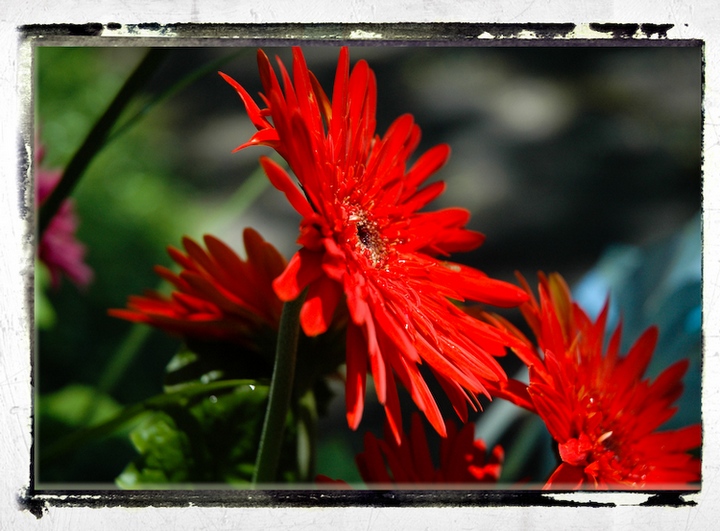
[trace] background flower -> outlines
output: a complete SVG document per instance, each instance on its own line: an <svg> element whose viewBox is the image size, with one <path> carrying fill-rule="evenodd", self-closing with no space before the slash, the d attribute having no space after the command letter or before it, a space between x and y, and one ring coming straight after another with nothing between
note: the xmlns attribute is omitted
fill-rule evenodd
<svg viewBox="0 0 720 531"><path fill-rule="evenodd" d="M387 423L385 427L384 438L380 439L369 432L365 434L363 451L356 456L356 462L362 478L369 487L373 488L403 485L408 487L419 484L437 484L458 486L496 483L500 475L504 456L503 447L495 446L488 456L486 444L480 439L474 439L474 425L470 423L463 425L459 431L452 421L447 422L448 436L440 440L438 451L439 459L434 459L425 433L420 415L414 413L411 418L411 430L409 436L403 432L399 443ZM343 483L321 476L320 483L338 484Z"/></svg>
<svg viewBox="0 0 720 531"><path fill-rule="evenodd" d="M72 282L81 287L87 286L93 280L93 271L84 261L86 250L85 246L76 239L75 234L78 224L78 219L71 199L67 199L62 204L40 239L37 249L37 255L41 262L47 266L50 273L52 286L58 289L63 275L67 276ZM46 169L41 167L44 156L44 147L37 145L35 152L36 179L35 184L36 201L38 208L55 188L62 177L62 172Z"/></svg>
<svg viewBox="0 0 720 531"><path fill-rule="evenodd" d="M272 291L272 282L285 267L287 261L253 229L248 228L242 233L248 260L243 260L222 241L208 234L203 238L207 251L190 238L182 238L186 253L168 246L168 253L182 269L179 274L164 266L155 266L156 273L175 288L169 297L150 290L143 296L129 296L127 309L114 309L109 311L110 315L131 321L149 324L189 340L220 341L238 344L257 352L261 351L261 338L277 330L283 304ZM271 337L268 345L272 355L274 344Z"/></svg>
<svg viewBox="0 0 720 531"><path fill-rule="evenodd" d="M192 354L190 358L179 355L169 365L165 383L181 382L190 375L205 375L205 379L242 378L269 379L272 374L282 302L273 291L272 282L288 263L270 243L266 242L254 229L248 228L242 233L247 259L242 259L222 241L210 234L203 237L207 251L189 237L183 238L184 253L175 247L168 247L168 253L182 269L178 274L165 266L155 265L156 273L172 285L173 291L167 296L156 290L149 290L142 296L130 295L125 309L112 309L108 311L111 316L155 327L181 338ZM316 385L327 375L335 374L342 358L342 344L336 337L341 333L346 319L339 313L327 334L317 338L301 337L298 352L298 366L295 372L295 392L300 396L308 389ZM328 399L328 393L323 389L323 398Z"/></svg>
<svg viewBox="0 0 720 531"><path fill-rule="evenodd" d="M367 484L378 483L410 484L423 483L464 485L471 484L488 484L496 483L500 475L504 455L502 447L496 445L488 455L486 444L480 439L475 439L473 423L466 424L458 431L453 422L448 422L448 435L440 441L438 466L433 462L420 416L413 413L410 436L403 434L399 445L387 428L383 440L378 439L368 432L365 437L365 451L357 456L357 462L363 478Z"/></svg>

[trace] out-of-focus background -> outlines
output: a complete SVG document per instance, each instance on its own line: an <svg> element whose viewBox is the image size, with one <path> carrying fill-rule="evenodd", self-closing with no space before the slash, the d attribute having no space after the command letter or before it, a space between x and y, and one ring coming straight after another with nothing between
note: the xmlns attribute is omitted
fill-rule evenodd
<svg viewBox="0 0 720 531"><path fill-rule="evenodd" d="M351 48L351 62L366 58L377 75L379 134L399 115L412 112L424 135L417 154L442 141L452 146L451 160L435 177L447 182L447 192L430 207L462 206L473 212L470 226L488 237L482 248L452 259L475 266L494 277L512 281L516 269L533 283L537 270L561 272L586 310L596 314L611 289L611 319L623 318L626 350L646 327L656 322L661 328L660 344L649 373L654 376L681 356L692 358L679 412L668 427L678 427L700 420L701 49L688 47L367 47ZM106 309L124 307L127 296L159 285L151 266L171 263L164 247L178 245L185 234L197 239L209 231L240 251L242 228L253 226L288 257L295 251L298 215L271 185L240 189L255 171L264 147L230 153L255 131L239 98L215 71L229 73L255 97L260 90L254 48L173 48L148 84L147 100L178 87L110 143L94 160L73 195L80 221L78 237L88 247L87 262L95 271L94 283L82 290L65 280L59 290L52 290L40 278L36 300L38 339L35 352L36 446L43 446L89 421L88 414L102 416L161 392L165 366L177 350L180 342L155 331L141 339L128 323L107 316ZM63 168L146 51L140 48L37 47L35 84L36 136L45 148L44 168ZM506 405L492 406L478 418L478 435L507 448L506 476L542 482L553 465L551 446L540 425ZM39 485L110 485L135 453L124 431L36 471ZM346 429L342 395L331 402L331 417L322 421L319 473L356 481L353 459L367 428L380 435L382 419L370 390L366 415L357 434ZM304 55L330 96L338 51L337 47L307 47ZM267 53L291 64L289 48L266 49ZM209 65L213 67L186 85L177 85ZM257 196L246 209L243 202L257 192ZM510 375L519 368L508 359Z"/></svg>

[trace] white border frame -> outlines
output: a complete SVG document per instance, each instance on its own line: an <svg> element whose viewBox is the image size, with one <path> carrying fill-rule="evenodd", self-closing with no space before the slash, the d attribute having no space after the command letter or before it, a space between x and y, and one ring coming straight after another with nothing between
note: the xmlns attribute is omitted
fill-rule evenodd
<svg viewBox="0 0 720 531"><path fill-rule="evenodd" d="M331 0L267 0L249 5L238 1L200 3L195 0L117 0L80 6L77 2L38 0L25 7L13 2L0 13L0 89L3 103L0 107L0 216L0 382L0 529L100 529L104 527L134 529L234 529L242 527L297 527L364 529L369 527L531 529L548 527L594 529L628 526L659 529L709 529L715 526L714 513L720 510L718 444L720 393L714 385L720 375L720 290L720 263L718 170L720 153L720 61L718 56L720 13L713 0L658 5L652 0L579 2L549 10L549 5L528 0L506 0L493 4L471 0L436 0L427 2L354 0L351 5ZM613 503L614 507L445 507L417 508L369 507L267 507L247 508L191 506L134 508L51 505L39 519L18 503L28 485L30 471L32 395L29 354L31 346L28 275L32 274L32 255L19 180L21 118L28 103L27 79L31 70L31 48L21 42L17 27L28 24L119 22L125 29L142 22L174 23L361 22L383 23L404 22L577 23L573 38L608 38L590 28L589 22L674 24L667 34L668 39L699 39L705 42L703 226L703 330L704 334L703 397L704 438L702 492L684 497L697 505L677 507L639 507L649 496L642 494L582 493L553 496L560 500ZM356 35L364 38L383 37L368 33ZM532 31L518 36L532 39ZM130 36L121 28L119 37Z"/></svg>

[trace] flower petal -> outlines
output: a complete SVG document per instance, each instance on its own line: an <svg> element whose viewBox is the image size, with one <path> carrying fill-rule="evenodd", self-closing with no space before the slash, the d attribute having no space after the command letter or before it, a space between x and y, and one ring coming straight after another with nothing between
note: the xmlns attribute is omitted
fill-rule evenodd
<svg viewBox="0 0 720 531"><path fill-rule="evenodd" d="M293 207L303 216L311 216L313 212L312 208L306 199L296 185L292 181L288 175L277 163L266 157L260 157L260 164L271 182L276 188L284 193Z"/></svg>
<svg viewBox="0 0 720 531"><path fill-rule="evenodd" d="M300 319L303 331L307 336L312 337L319 335L327 331L331 323L336 308L342 294L341 286L336 282L328 279L322 276L319 280L311 284L305 301L301 310Z"/></svg>
<svg viewBox="0 0 720 531"><path fill-rule="evenodd" d="M295 300L309 284L322 276L322 270L321 266L322 254L310 251L303 248L298 251L291 259L286 268L273 282L273 287L278 297L285 302Z"/></svg>
<svg viewBox="0 0 720 531"><path fill-rule="evenodd" d="M363 414L366 383L367 366L366 345L362 332L358 326L349 322L348 326L346 340L346 358L347 362L346 373L346 403L347 419L349 427L353 430L357 429Z"/></svg>

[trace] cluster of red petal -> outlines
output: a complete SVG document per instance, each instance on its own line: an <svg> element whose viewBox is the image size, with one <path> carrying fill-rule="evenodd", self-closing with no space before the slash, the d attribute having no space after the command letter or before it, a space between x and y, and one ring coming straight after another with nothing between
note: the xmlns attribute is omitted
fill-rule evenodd
<svg viewBox="0 0 720 531"><path fill-rule="evenodd" d="M468 422L458 431L453 421L447 423L448 433L446 438L441 439L439 467L434 464L420 416L413 413L411 421L411 430L409 438L405 433L401 433L401 441L397 442L391 430L386 426L383 440L367 432L364 439L364 451L355 457L361 475L366 484L390 484L394 485L427 484L448 484L460 485L484 483L496 483L500 475L504 454L501 446L495 446L489 456L486 444L480 439L474 439L474 424Z"/></svg>
<svg viewBox="0 0 720 531"><path fill-rule="evenodd" d="M155 291L149 291L143 296L129 296L127 309L109 309L110 315L131 321L148 324L179 336L207 341L224 341L242 345L254 350L262 329L277 331L282 304L273 291L272 282L285 268L287 262L272 245L264 241L256 231L248 228L242 233L248 260L242 259L222 241L210 235L203 236L207 251L189 237L182 238L186 253L168 246L168 254L183 270L178 274L163 266L155 266L156 273L176 288L168 298Z"/></svg>
<svg viewBox="0 0 720 531"><path fill-rule="evenodd" d="M281 82L263 52L259 50L258 59L266 107L261 109L238 82L221 73L239 94L258 133L236 149L257 145L272 146L288 163L301 187L279 166L266 157L260 161L272 184L284 193L302 218L298 243L302 246L274 284L277 295L286 302L309 290L301 314L301 326L309 337L325 332L339 303L345 298L350 317L346 342L347 379L346 394L348 424L355 430L362 416L368 366L374 380L378 400L384 405L393 432L399 440L401 422L396 380L400 381L440 435L446 434L443 418L419 368L426 363L442 385L463 421L467 417L466 403L474 404L477 394L486 393L486 383L507 379L494 356L504 355L507 340L500 331L463 313L450 300L469 300L501 306L515 306L527 299L526 293L510 284L491 279L477 270L441 260L451 252L472 250L482 244L483 235L464 229L470 215L463 209L454 208L433 212L417 212L445 189L441 181L422 187L423 183L444 164L450 152L447 145L438 145L422 155L408 170L405 163L419 144L420 130L409 114L397 118L382 138L375 134L376 92L375 76L365 61L359 61L350 72L348 49L341 49L331 102L307 67L302 52L294 48L292 78L278 59Z"/></svg>
<svg viewBox="0 0 720 531"><path fill-rule="evenodd" d="M568 288L561 276L540 274L538 302L525 280L520 279L532 300L520 307L536 338L539 350L516 329L498 318L492 320L511 331L526 344L515 351L528 366L530 382L528 386L512 380L496 393L537 413L544 421L550 433L557 443L562 462L547 482L544 488L580 488L613 489L674 488L700 480L700 460L688 453L701 445L701 426L697 424L682 429L657 431L677 411L673 404L683 391L681 380L688 367L688 360L678 361L663 372L652 382L643 377L653 353L659 332L652 326L638 339L625 356L620 356L621 325L617 327L604 349L604 342L608 310L607 304L594 323L573 301Z"/></svg>
<svg viewBox="0 0 720 531"><path fill-rule="evenodd" d="M78 286L83 287L89 284L93 277L93 271L84 261L86 247L75 238L78 222L72 201L68 199L63 202L58 211L47 227L38 245L37 256L48 268L51 276L51 285L56 288L60 285L62 275L66 276ZM36 166L35 196L37 205L41 205L53 191L61 179L61 172L47 170L39 167L43 157L43 147L38 147L35 158Z"/></svg>

